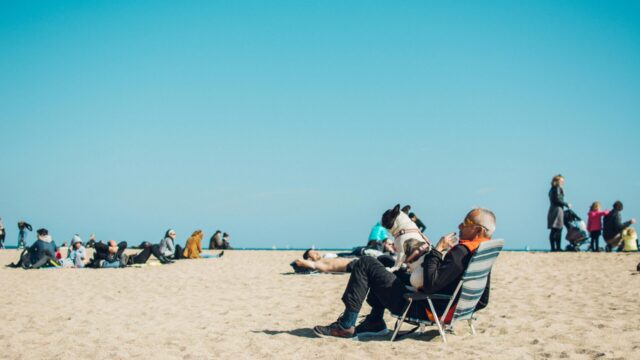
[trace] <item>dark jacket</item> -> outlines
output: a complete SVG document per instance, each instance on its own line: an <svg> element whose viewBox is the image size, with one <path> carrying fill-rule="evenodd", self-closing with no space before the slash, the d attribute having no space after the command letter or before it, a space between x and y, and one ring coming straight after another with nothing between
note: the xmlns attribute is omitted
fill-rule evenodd
<svg viewBox="0 0 640 360"><path fill-rule="evenodd" d="M631 225L631 222L629 221L623 223L621 219L621 215L619 211L613 208L603 219L603 239L608 240L613 239L616 235L620 234L623 230Z"/></svg>
<svg viewBox="0 0 640 360"><path fill-rule="evenodd" d="M568 204L564 200L564 192L562 188L558 186L555 186L550 189L548 196L550 201L550 206L548 212L548 229L562 229L564 226L564 207L568 207Z"/></svg>
<svg viewBox="0 0 640 360"><path fill-rule="evenodd" d="M423 263L424 277L423 287L421 291L427 294L432 294L434 293L452 295L453 294L465 271L473 254L466 246L461 245L457 245L450 250L443 259L443 255L434 249L426 255ZM476 306L476 310L480 310L486 307L489 301L490 287L490 273L484 292ZM434 301L434 306L439 315L446 309L447 301Z"/></svg>
<svg viewBox="0 0 640 360"><path fill-rule="evenodd" d="M31 247L29 252L30 254L30 260L32 264L35 263L45 255L54 258L57 248L55 241L48 242L38 239Z"/></svg>
<svg viewBox="0 0 640 360"><path fill-rule="evenodd" d="M567 207L568 205L564 200L564 192L562 188L558 186L555 186L550 189L549 194L549 198L551 206Z"/></svg>
<svg viewBox="0 0 640 360"><path fill-rule="evenodd" d="M18 225L19 231L24 231L26 229L30 231L32 231L32 226L29 224L25 222L23 223Z"/></svg>

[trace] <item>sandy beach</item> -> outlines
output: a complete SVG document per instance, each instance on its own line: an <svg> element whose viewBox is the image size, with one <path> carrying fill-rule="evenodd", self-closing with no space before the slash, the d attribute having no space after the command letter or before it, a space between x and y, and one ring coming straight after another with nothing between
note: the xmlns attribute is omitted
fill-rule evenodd
<svg viewBox="0 0 640 360"><path fill-rule="evenodd" d="M335 320L343 308L340 298L349 275L291 275L288 264L301 252L228 251L222 259L180 261L172 265L110 270L22 270L3 267L0 271L0 359L160 359L267 358L406 359L429 358L466 359L537 359L548 358L593 359L600 358L637 359L640 351L640 276L633 271L640 258L639 254L547 253L502 252L494 268L490 306L478 315L477 336L471 336L464 324L459 324L448 345L443 344L435 329L390 343L387 338L363 341L314 338L311 328L317 324L327 324ZM17 260L17 250L0 250L0 263L4 265ZM388 327L393 327L393 319L387 318ZM365 304L361 317L370 310Z"/></svg>

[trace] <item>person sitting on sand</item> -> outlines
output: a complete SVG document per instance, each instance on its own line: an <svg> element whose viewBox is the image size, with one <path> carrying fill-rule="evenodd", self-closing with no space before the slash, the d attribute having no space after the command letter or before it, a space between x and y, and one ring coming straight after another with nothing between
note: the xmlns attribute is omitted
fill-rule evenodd
<svg viewBox="0 0 640 360"><path fill-rule="evenodd" d="M68 250L67 258L61 260L60 262L63 267L74 268L83 268L90 261L86 253L86 250L82 243L81 237L77 234L75 234L71 242L71 245Z"/></svg>
<svg viewBox="0 0 640 360"><path fill-rule="evenodd" d="M412 291L406 288L407 282L394 274L387 271L381 263L369 257L362 257L353 266L350 278L342 298L345 309L337 321L327 326L316 326L312 329L316 335L322 337L326 336L348 338L356 336L381 335L388 333L383 317L386 308L397 314L401 313L406 305L403 295ZM423 257L424 285L420 290L427 294L437 293L446 294L453 294L473 254L481 242L490 239L495 230L496 221L493 213L487 209L477 208L468 213L458 227L460 234L460 242L455 245L455 234L444 235L433 250L427 252L426 247L408 257L409 261ZM358 314L365 299L371 306L372 310L362 323L355 327ZM412 318L427 319L429 312L425 311L425 307L413 306L407 315ZM485 289L476 309L480 310L488 305L490 282L488 278ZM446 307L447 301L433 301L437 312L442 313ZM446 257L442 254L446 251Z"/></svg>
<svg viewBox="0 0 640 360"><path fill-rule="evenodd" d="M37 230L37 240L30 248L30 255L31 267L35 269L51 264L57 265L57 263L55 255L58 248L46 229L42 228Z"/></svg>
<svg viewBox="0 0 640 360"><path fill-rule="evenodd" d="M200 258L200 254L202 253L202 249L201 242L203 238L204 234L203 234L202 230L195 230L192 234L187 240L185 247L182 253L182 257L180 258L187 259L196 259Z"/></svg>
<svg viewBox="0 0 640 360"><path fill-rule="evenodd" d="M225 232L222 237L222 249L232 249L231 245L230 244L230 236L229 234Z"/></svg>
<svg viewBox="0 0 640 360"><path fill-rule="evenodd" d="M174 243L176 236L176 232L172 229L170 229L165 232L165 237L161 241L159 245L159 252L165 257L170 260L175 259L176 257L176 248Z"/></svg>
<svg viewBox="0 0 640 360"><path fill-rule="evenodd" d="M616 201L613 206L613 209L603 218L603 237L606 243L606 251L609 252L614 248L622 249L622 231L636 222L634 218L626 222L622 222L620 213L623 211L623 205L621 201Z"/></svg>
<svg viewBox="0 0 640 360"><path fill-rule="evenodd" d="M86 248L94 248L95 246L96 241L95 240L95 234L90 234L87 244L86 243Z"/></svg>
<svg viewBox="0 0 640 360"><path fill-rule="evenodd" d="M210 239L209 244L209 249L222 249L223 244L222 237L222 233L220 230L216 230L215 232Z"/></svg>
<svg viewBox="0 0 640 360"><path fill-rule="evenodd" d="M638 252L638 237L636 231L633 227L629 227L622 231L622 242L623 252Z"/></svg>

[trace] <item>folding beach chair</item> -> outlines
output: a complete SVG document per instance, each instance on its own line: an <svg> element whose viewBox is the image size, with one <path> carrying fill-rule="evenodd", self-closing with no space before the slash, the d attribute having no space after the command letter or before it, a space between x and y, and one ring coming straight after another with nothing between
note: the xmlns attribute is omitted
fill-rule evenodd
<svg viewBox="0 0 640 360"><path fill-rule="evenodd" d="M446 343L444 327L448 330L452 329L454 322L461 320L467 320L472 333L475 335L475 329L473 325L473 315L478 302L484 292L490 271L504 244L504 240L490 240L481 243L471 259L461 279L452 295L436 294L429 295L419 292L409 293L404 296L407 301L407 305L401 315L392 314L397 320L391 341L394 341L402 325L406 321L418 326L410 332L415 331L418 327L422 330L426 325L436 325L444 343ZM433 316L434 322L428 320L405 318L413 302L421 300L426 300ZM438 316L431 300L449 300L443 315ZM442 323L456 299L460 293L451 322L447 324Z"/></svg>

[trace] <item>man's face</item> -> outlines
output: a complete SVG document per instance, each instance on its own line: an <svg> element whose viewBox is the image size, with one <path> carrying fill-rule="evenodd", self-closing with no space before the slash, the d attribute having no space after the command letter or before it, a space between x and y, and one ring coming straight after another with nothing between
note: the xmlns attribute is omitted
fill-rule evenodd
<svg viewBox="0 0 640 360"><path fill-rule="evenodd" d="M472 240L479 236L483 236L484 232L483 226L475 223L469 214L458 226L460 239L467 240Z"/></svg>
<svg viewBox="0 0 640 360"><path fill-rule="evenodd" d="M76 250L80 248L81 244L80 242L76 242L75 244L74 242L73 248L76 249Z"/></svg>
<svg viewBox="0 0 640 360"><path fill-rule="evenodd" d="M312 261L317 261L321 259L321 257L319 253L317 251L313 250L308 253L309 257Z"/></svg>

